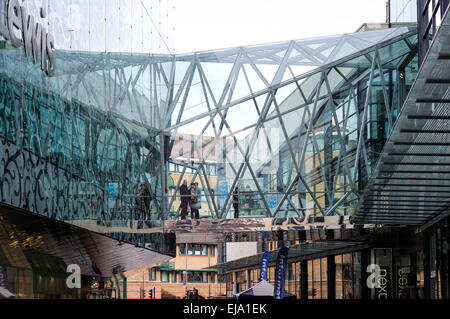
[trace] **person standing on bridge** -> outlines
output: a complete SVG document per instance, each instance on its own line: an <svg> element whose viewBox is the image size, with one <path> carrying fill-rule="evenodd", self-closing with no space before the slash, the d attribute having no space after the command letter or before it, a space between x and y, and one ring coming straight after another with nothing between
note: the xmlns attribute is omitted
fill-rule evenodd
<svg viewBox="0 0 450 319"><path fill-rule="evenodd" d="M180 217L181 215L181 220L186 220L187 214L188 205L190 201L191 195L191 194L187 186L187 180L183 180L183 183L181 187L180 188L180 197L181 203L180 207L181 211Z"/></svg>
<svg viewBox="0 0 450 319"><path fill-rule="evenodd" d="M200 199L201 193L198 187L198 183L197 182L193 184L193 187L191 191L191 197L192 195L191 202L191 218L194 219L199 219L199 209L201 208L201 204Z"/></svg>
<svg viewBox="0 0 450 319"><path fill-rule="evenodd" d="M239 218L239 190L236 186L233 192L233 199L234 217L235 219Z"/></svg>

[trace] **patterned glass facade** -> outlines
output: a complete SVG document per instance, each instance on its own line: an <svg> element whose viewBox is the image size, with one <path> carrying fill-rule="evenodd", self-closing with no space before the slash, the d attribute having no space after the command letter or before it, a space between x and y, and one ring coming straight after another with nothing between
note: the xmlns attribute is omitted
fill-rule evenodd
<svg viewBox="0 0 450 319"><path fill-rule="evenodd" d="M48 77L21 48L12 48L10 41L3 41L0 53L0 201L30 211L150 247L162 245L162 221L179 216L179 207L175 203L182 180L198 181L202 190L202 213L213 218L226 218L232 215L232 189L238 188L241 217L296 217L352 214L380 150L386 139L417 69L415 57L417 38L414 26L342 35L180 55L135 53L143 50L128 46L67 46L57 39L52 74ZM89 31L86 36L73 32L73 41L98 42ZM101 0L97 5L79 6L92 13L105 11ZM51 1L42 4L51 15L60 8ZM95 18L107 17L100 29L108 30L108 15L98 14ZM116 35L99 32L101 39L114 40ZM170 165L178 165L178 174L169 174ZM58 34L48 20L48 32ZM142 34L131 25L129 34ZM94 18L82 25L94 25ZM32 15L35 10L30 7L27 11Z"/></svg>

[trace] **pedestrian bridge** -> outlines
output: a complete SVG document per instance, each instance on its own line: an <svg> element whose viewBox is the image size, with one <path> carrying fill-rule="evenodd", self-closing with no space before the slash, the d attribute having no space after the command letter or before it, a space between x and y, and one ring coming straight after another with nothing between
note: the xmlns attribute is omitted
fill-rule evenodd
<svg viewBox="0 0 450 319"><path fill-rule="evenodd" d="M86 228L95 232L110 235L121 233L132 237L141 235L158 234L165 236L176 235L176 240L181 242L185 241L212 242L240 242L270 240L311 240L342 239L352 232L359 232L364 229L375 228L375 225L365 225L351 224L349 216L338 216L279 218L250 218L228 219L206 219L168 220L164 221L152 220L129 221L123 224L113 222L78 220L70 223Z"/></svg>

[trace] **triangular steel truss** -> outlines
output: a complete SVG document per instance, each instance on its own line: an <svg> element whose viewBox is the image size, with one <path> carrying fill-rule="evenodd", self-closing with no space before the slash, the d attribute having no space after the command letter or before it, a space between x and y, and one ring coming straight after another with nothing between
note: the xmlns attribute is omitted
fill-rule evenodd
<svg viewBox="0 0 450 319"><path fill-rule="evenodd" d="M353 213L361 190L371 173L376 143L382 143L385 136L376 136L382 124L384 133L388 135L406 89L400 75L415 56L417 37L415 27L402 27L343 35L178 55L164 55L57 51L54 77L48 78L34 70L35 65L26 62L20 50L0 50L0 58L9 60L1 64L0 72L10 78L18 78L41 89L42 96L58 96L47 104L58 102L58 114L69 117L58 128L36 138L41 141L35 152L42 157L53 152L65 152L64 143L70 145L69 153L80 152L81 174L78 178L97 189L97 214L105 220L131 217L130 208L119 210L122 202L132 203L129 198L137 184L144 182L150 186L159 219L167 219L170 212L178 212L176 192L170 195L168 206L164 204L164 189L171 185L176 191L184 178L200 181L208 211L213 218L227 218L233 203L231 191L239 184L243 215L256 213L262 216L348 215ZM120 184L116 211L108 215L104 198L98 191L111 182ZM42 201L56 201L55 193L65 192L67 199L74 199L74 184L71 177L61 186L49 186L50 192L40 194ZM169 176L168 167L172 164L181 167L179 174ZM80 203L71 203L69 211L76 217ZM58 179L46 178L48 184L61 183ZM212 164L217 173L208 171ZM168 177L175 178L169 186ZM68 137L58 140L58 134Z"/></svg>

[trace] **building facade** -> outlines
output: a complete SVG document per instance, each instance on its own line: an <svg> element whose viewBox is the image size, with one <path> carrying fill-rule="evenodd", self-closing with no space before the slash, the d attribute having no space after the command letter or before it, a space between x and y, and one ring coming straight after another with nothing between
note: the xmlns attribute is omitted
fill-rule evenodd
<svg viewBox="0 0 450 319"><path fill-rule="evenodd" d="M201 285L201 295L207 297L221 293L223 288L214 267L231 271L226 290L234 293L255 280L254 264L214 259L220 254L210 246L220 242L238 242L244 238L275 237L283 244L292 246L291 275L297 297L346 298L378 296L365 288L365 265L377 262L391 279L390 296L398 296L397 276L412 275L409 296L432 298L448 296L448 243L448 164L448 20L448 1L417 1L417 25L411 23L412 2L389 6L390 17L397 19L391 28L364 28L363 32L185 54L171 54L170 27L162 27L170 6L161 7L162 1L20 1L0 1L0 216L5 222L3 233L15 240L2 241L1 252L4 288L16 296L88 296L84 293L39 289L39 272L33 288L16 289L13 283L28 278L29 271L46 267L35 262L27 250L56 257L59 263L47 268L61 270L75 264L90 281L91 291L112 288L117 297L135 296L142 276L144 293L158 279L160 290L151 296L180 296L180 272L186 271L186 285ZM202 218L198 221L179 221L178 192L182 180L198 181L202 189ZM52 232L39 233L45 226L29 229L26 218L18 220L13 213L18 211L39 223L56 223ZM58 244L76 242L83 258L71 256L72 249L58 249ZM7 253L11 247L24 252L27 262L18 263ZM307 237L326 220L337 222L324 233ZM232 191L236 188L241 219L232 220L235 201ZM284 231L293 235L299 249L284 240ZM66 227L77 230L71 238L56 230ZM207 242L198 239L205 232L215 238ZM141 269L130 275L132 286L123 274L133 269ZM194 239L182 240L183 231L191 232ZM406 227L404 235L397 227Z"/></svg>
<svg viewBox="0 0 450 319"><path fill-rule="evenodd" d="M166 1L56 1L47 0L27 1L1 0L0 5L0 171L0 230L1 234L0 259L0 298L126 298L126 278L122 276L124 271L171 258L171 249L165 251L161 234L137 234L119 229L126 221L124 217L121 222L102 222L104 216L135 214L136 219L144 215L137 185L146 182L150 188L155 187L149 173L156 169L154 146L156 134L149 128L145 129L127 116L110 118L105 95L93 87L98 86L115 90L119 88L116 76L120 66L112 61L109 67L103 66L103 71L110 70L110 75L102 74L97 67L89 67L87 59L110 52L126 52L130 55L149 52L170 54L171 50L168 10L174 8ZM68 288L66 281L72 270L80 268L80 286ZM127 206L117 206L118 196L124 185L129 185ZM132 240L148 248L144 252L129 244ZM144 96L137 93L135 102L144 103ZM126 182L118 188L123 176ZM87 97L88 90L96 96ZM84 86L84 92L76 90Z"/></svg>
<svg viewBox="0 0 450 319"><path fill-rule="evenodd" d="M177 243L177 248L176 257L168 261L157 265L150 265L140 269L136 269L125 273L127 280L127 297L131 299L183 299L188 295L186 291L192 291L196 289L200 298L209 299L225 296L225 278L215 270L207 269L208 267L215 266L219 260L223 260L221 246L216 243Z"/></svg>
<svg viewBox="0 0 450 319"><path fill-rule="evenodd" d="M289 245L284 241L274 246L289 246L287 266L285 280L285 290L300 299L376 299L381 300L394 299L448 299L449 293L448 267L449 263L448 247L449 229L449 219L447 218L419 235L416 228L378 228L365 233L347 235L353 242L344 241L320 242L307 240ZM236 260L217 266L226 273L227 296L231 297L235 294L250 288L258 282L260 270L260 260L262 253L254 256ZM372 272L368 265L378 265L380 269L380 286L371 288L366 283ZM275 284L275 265L278 249L267 249L271 254L268 269L268 282Z"/></svg>

